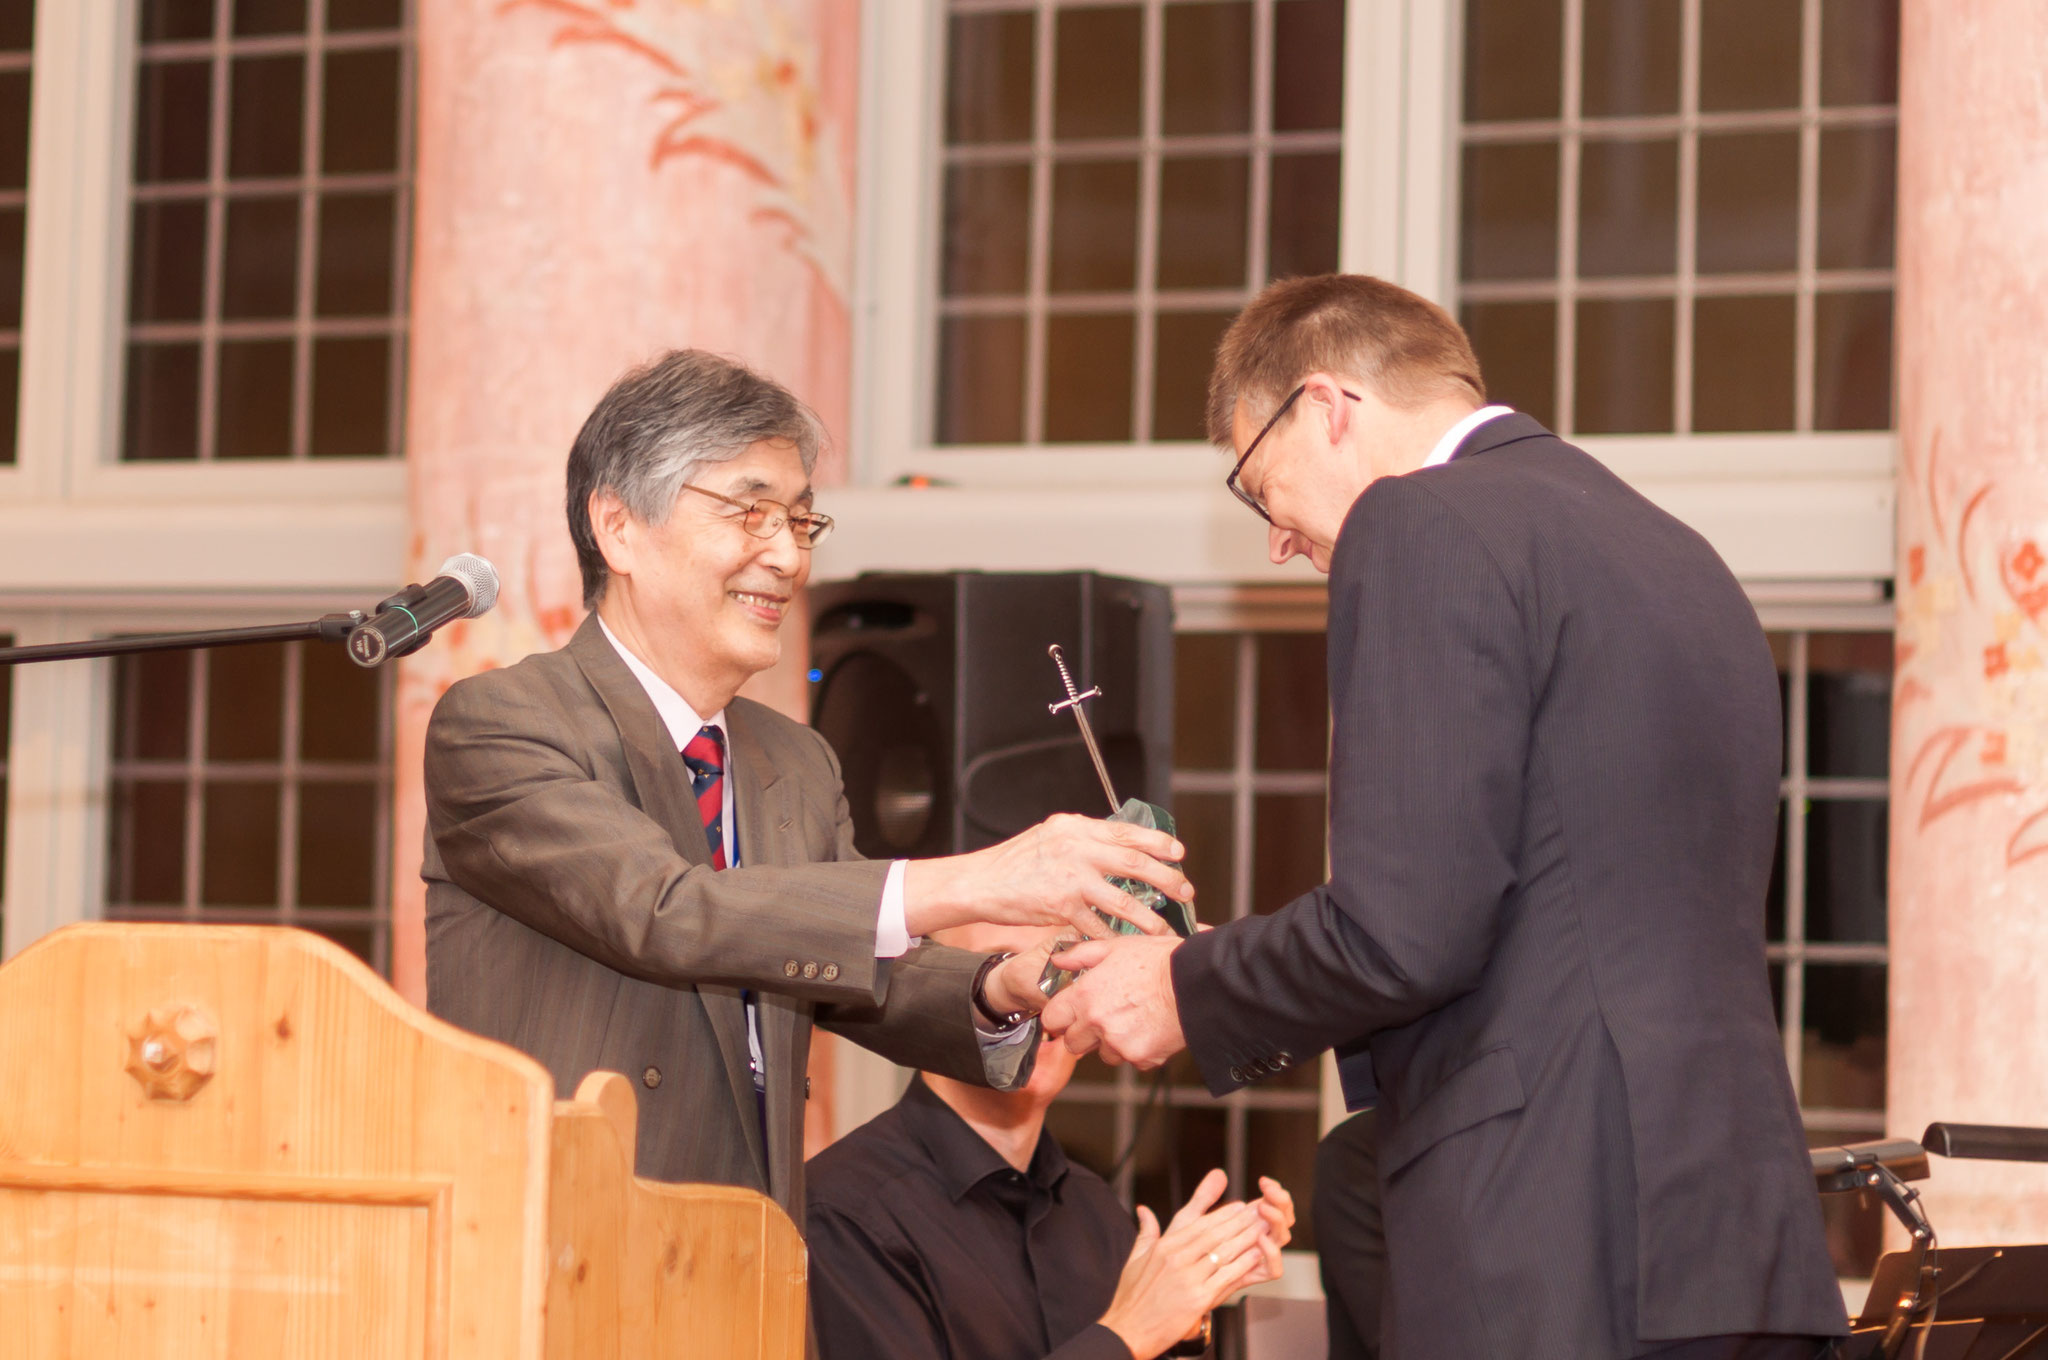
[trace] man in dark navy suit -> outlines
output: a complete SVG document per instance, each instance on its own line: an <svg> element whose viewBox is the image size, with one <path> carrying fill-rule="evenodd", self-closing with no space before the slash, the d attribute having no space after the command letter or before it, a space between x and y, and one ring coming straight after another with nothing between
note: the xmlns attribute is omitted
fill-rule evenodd
<svg viewBox="0 0 2048 1360"><path fill-rule="evenodd" d="M1329 577L1330 881L1291 903L1189 940L1089 941L1061 959L1093 970L1048 1006L1044 1020L1075 1049L1151 1067L1186 1046L1218 1095L1336 1048L1352 1103L1377 1102L1377 1169L1388 1253L1381 1340L1391 1360L1809 1357L1847 1329L1770 1000L1762 935L1781 769L1778 678L1746 594L1705 540L1532 418L1485 402L1478 366L1461 328L1434 303L1371 277L1325 276L1276 283L1246 307L1222 341L1210 389L1210 434L1240 456L1228 485L1268 526L1273 561L1304 555Z"/></svg>

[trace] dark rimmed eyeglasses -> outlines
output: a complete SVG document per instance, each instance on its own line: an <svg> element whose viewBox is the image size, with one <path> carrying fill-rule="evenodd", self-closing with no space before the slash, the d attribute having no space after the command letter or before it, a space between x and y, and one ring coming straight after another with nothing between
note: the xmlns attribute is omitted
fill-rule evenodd
<svg viewBox="0 0 2048 1360"><path fill-rule="evenodd" d="M1226 487L1238 500L1256 513L1269 524L1273 523L1271 515L1259 500L1244 488L1239 479L1242 471L1260 444L1306 390L1304 383L1292 390L1253 439L1226 478ZM1353 401L1361 400L1359 395L1340 388L1343 395Z"/></svg>
<svg viewBox="0 0 2048 1360"><path fill-rule="evenodd" d="M772 538L787 525L798 548L808 550L828 535L835 521L829 516L808 511L796 511L775 500L743 502L686 482L680 489L704 495L742 511L736 518L745 532L754 537L765 539Z"/></svg>

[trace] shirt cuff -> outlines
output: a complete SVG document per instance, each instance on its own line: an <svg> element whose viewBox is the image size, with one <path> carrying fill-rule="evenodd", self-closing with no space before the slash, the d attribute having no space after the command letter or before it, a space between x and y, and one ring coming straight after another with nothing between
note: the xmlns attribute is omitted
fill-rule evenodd
<svg viewBox="0 0 2048 1360"><path fill-rule="evenodd" d="M876 959L895 959L909 952L912 942L907 930L904 878L907 861L897 860L891 863L885 879L877 922L875 953Z"/></svg>

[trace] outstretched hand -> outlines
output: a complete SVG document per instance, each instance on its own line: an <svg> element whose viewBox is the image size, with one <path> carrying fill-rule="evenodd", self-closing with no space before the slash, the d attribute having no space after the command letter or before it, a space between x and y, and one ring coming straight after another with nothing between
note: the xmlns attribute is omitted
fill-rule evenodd
<svg viewBox="0 0 2048 1360"><path fill-rule="evenodd" d="M1112 934L1097 912L1124 919L1148 935L1168 933L1164 919L1106 879L1112 875L1150 884L1177 902L1193 902L1194 888L1172 862L1185 856L1184 846L1167 833L1131 824L1061 813L997 845L963 855L908 862L904 876L905 922L912 937L975 921L1011 925L1065 926L1092 940Z"/></svg>
<svg viewBox="0 0 2048 1360"><path fill-rule="evenodd" d="M1177 937L1146 935L1084 942L1052 956L1052 962L1063 969L1086 970L1047 1004L1041 1020L1047 1035L1061 1038L1072 1053L1097 1052L1111 1066L1127 1063L1141 1069L1157 1068L1185 1047L1171 975L1171 955L1181 942Z"/></svg>

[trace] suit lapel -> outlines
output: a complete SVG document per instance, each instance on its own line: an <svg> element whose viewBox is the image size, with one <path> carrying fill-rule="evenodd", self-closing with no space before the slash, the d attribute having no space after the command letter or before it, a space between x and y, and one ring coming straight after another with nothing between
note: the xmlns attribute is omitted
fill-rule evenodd
<svg viewBox="0 0 2048 1360"><path fill-rule="evenodd" d="M793 859L788 797L790 790L770 756L749 704L736 699L725 711L731 747L731 776L735 781L736 838L741 865L780 865ZM799 1152L789 1146L790 1115L788 1105L801 1089L803 1074L794 1070L799 1004L784 995L756 990L755 1001L763 1058L770 1076L765 1120L768 1140L765 1181L774 1193L782 1193L777 1174L785 1176Z"/></svg>
<svg viewBox="0 0 2048 1360"><path fill-rule="evenodd" d="M787 804L787 787L781 783L780 771L769 757L748 705L737 700L726 709L726 724L730 735L735 798L736 838L741 865L783 864L788 860L791 820Z"/></svg>
<svg viewBox="0 0 2048 1360"><path fill-rule="evenodd" d="M711 858L686 767L652 701L601 630L596 615L591 614L573 637L568 648L608 711L618 731L640 807L666 829L679 852L694 864L709 866Z"/></svg>
<svg viewBox="0 0 2048 1360"><path fill-rule="evenodd" d="M574 635L568 648L615 722L641 809L667 830L679 853L693 864L708 867L712 859L686 767L652 701L602 631L593 612ZM715 1033L750 1150L766 1186L766 1151L760 1144L743 1004L738 988L704 985L694 988ZM743 834L750 818L741 801L746 784L735 786L736 811Z"/></svg>

